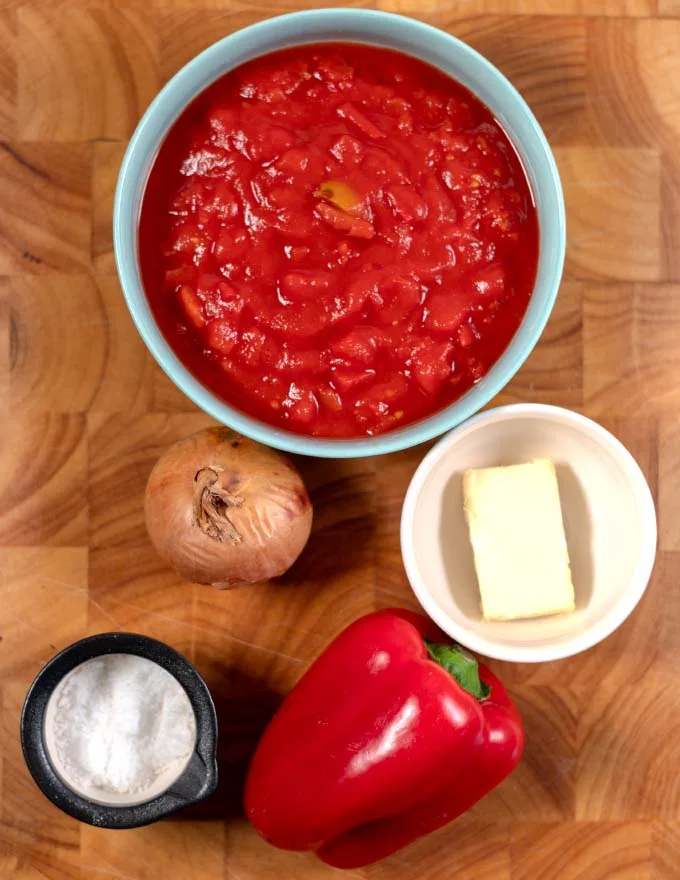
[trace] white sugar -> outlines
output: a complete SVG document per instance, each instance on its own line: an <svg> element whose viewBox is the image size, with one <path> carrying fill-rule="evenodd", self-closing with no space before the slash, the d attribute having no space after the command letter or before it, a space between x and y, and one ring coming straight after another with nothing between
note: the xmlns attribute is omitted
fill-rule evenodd
<svg viewBox="0 0 680 880"><path fill-rule="evenodd" d="M137 655L114 654L98 657L84 663L66 676L52 696L56 706L51 714L51 735L57 768L65 781L80 792L98 791L114 795L134 795L151 788L161 775L176 766L181 770L193 750L196 737L195 717L187 694L177 680L158 664Z"/></svg>

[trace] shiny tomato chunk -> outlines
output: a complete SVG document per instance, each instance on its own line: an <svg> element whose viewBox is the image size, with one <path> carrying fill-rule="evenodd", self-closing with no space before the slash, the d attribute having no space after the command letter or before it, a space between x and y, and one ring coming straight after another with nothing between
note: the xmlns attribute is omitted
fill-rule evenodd
<svg viewBox="0 0 680 880"><path fill-rule="evenodd" d="M526 311L534 285L538 255L538 223L527 179L510 141L489 110L457 82L416 59L377 47L343 44L306 45L258 58L221 77L189 106L171 129L153 166L143 200L140 228L140 255L144 285L158 325L181 360L213 392L250 415L281 428L318 437L370 436L402 427L447 406L480 380L507 347Z"/></svg>
<svg viewBox="0 0 680 880"><path fill-rule="evenodd" d="M437 393L446 379L450 377L452 370L451 361L454 344L450 341L438 342L429 339L424 346L413 356L411 366L412 373L421 389L428 395Z"/></svg>
<svg viewBox="0 0 680 880"><path fill-rule="evenodd" d="M376 328L363 326L354 328L331 347L331 354L343 363L371 365L375 362L379 349L385 340L383 335Z"/></svg>

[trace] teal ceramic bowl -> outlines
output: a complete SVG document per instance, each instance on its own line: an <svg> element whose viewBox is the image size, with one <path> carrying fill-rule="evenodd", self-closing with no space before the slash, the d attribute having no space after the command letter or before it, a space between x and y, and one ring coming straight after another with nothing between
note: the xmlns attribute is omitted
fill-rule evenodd
<svg viewBox="0 0 680 880"><path fill-rule="evenodd" d="M147 109L131 140L120 170L114 206L114 238L116 262L124 294L134 321L147 347L166 374L191 400L217 420L258 441L289 452L333 458L370 456L399 450L427 441L453 428L483 407L507 384L532 351L550 315L560 283L565 251L565 212L561 184L552 153L539 124L520 94L489 61L455 37L416 20L383 12L355 9L310 10L265 20L226 37L197 56L171 79ZM176 119L197 94L229 70L257 56L290 46L325 41L344 41L366 43L399 50L428 62L465 85L493 111L518 151L528 175L537 206L540 231L538 271L534 291L524 319L506 351L479 383L454 403L423 420L382 436L344 440L317 439L274 428L228 405L200 383L176 357L157 326L142 286L138 255L138 224L146 180L161 144Z"/></svg>

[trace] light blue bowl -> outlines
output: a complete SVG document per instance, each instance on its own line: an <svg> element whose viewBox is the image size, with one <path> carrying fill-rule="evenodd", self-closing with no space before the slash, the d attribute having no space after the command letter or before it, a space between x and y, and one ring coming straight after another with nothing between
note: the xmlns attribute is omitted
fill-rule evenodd
<svg viewBox="0 0 680 880"><path fill-rule="evenodd" d="M134 321L149 350L166 374L185 394L213 418L258 441L294 453L334 458L370 456L407 448L436 437L476 413L507 384L532 351L550 315L560 283L565 251L565 209L559 176L549 145L536 119L518 92L490 62L465 44L442 31L412 19L382 12L356 9L327 9L300 12L266 20L234 33L208 48L180 70L155 98L136 129L123 160L116 192L114 212L114 241L116 262L124 294ZM508 133L523 161L537 205L540 230L539 263L535 288L526 314L509 347L482 380L457 401L427 419L378 437L346 440L317 439L281 430L259 421L226 404L199 382L178 360L158 328L143 289L139 268L137 232L144 187L155 157L170 127L193 98L224 73L256 56L290 46L321 41L356 41L399 50L433 64L466 86L490 108Z"/></svg>

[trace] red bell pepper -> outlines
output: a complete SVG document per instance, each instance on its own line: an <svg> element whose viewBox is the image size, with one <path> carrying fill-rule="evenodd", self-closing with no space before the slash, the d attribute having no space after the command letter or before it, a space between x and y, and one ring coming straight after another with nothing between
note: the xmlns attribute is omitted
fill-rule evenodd
<svg viewBox="0 0 680 880"><path fill-rule="evenodd" d="M277 848L314 851L325 862L339 868L356 868L376 861L458 817L504 779L518 763L524 747L524 734L520 717L497 677L458 646L438 643L441 634L426 617L395 608L370 614L349 625L322 653L284 701L265 732L250 765L245 794L246 813L256 830Z"/></svg>

